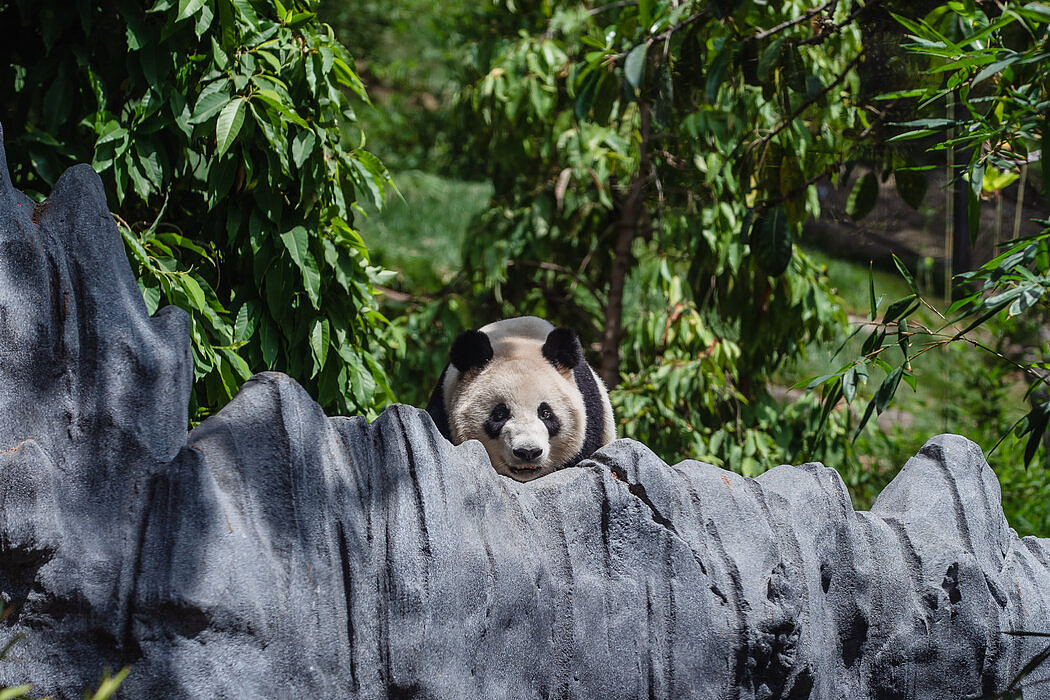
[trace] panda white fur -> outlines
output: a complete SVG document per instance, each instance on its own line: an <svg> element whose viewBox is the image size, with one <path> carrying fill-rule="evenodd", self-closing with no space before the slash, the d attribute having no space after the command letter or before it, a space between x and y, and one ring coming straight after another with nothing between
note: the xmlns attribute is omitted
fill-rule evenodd
<svg viewBox="0 0 1050 700"><path fill-rule="evenodd" d="M473 438L483 443L497 472L523 482L575 464L615 438L615 422L605 385L583 358L581 345L575 333L536 317L521 317L499 321L459 335L450 349L450 359L426 407L442 435L456 444Z"/></svg>

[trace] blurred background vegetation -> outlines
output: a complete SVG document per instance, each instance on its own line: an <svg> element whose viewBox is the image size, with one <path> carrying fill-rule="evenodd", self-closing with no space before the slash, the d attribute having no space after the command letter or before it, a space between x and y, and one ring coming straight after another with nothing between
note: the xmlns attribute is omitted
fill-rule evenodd
<svg viewBox="0 0 1050 700"><path fill-rule="evenodd" d="M347 0L159 0L149 9L125 2L0 0L0 20L12 39L0 64L6 146L16 186L40 198L72 162L90 161L103 178L149 308L176 303L194 316L195 421L222 407L249 373L271 368L291 373L331 412L374 415L392 400L423 406L457 333L501 317L533 313L576 329L610 388L622 435L640 439L670 463L696 457L752 476L777 464L818 460L839 470L862 510L932 434L955 431L980 443L1001 480L1008 520L1022 534L1050 535L1050 484L1042 441L1050 414L1046 325L1048 169L1046 163L1050 3L1031 2L637 0L629 2Z"/></svg>

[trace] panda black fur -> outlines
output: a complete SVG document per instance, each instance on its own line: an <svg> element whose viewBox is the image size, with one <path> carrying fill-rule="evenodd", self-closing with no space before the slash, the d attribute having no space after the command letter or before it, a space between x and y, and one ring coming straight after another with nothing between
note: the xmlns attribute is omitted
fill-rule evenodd
<svg viewBox="0 0 1050 700"><path fill-rule="evenodd" d="M615 425L606 387L591 367L584 360L577 334L536 317L521 317L499 321L459 335L450 349L449 361L426 407L442 435L456 444L475 438L483 443L497 472L524 482L575 464L615 438Z"/></svg>

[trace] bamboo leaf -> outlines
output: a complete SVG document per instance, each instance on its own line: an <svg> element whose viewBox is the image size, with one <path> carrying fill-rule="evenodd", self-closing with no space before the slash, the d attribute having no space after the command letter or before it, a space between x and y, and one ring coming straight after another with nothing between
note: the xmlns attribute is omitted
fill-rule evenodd
<svg viewBox="0 0 1050 700"><path fill-rule="evenodd" d="M903 372L903 367L897 367L891 374L884 379L877 391L873 399L876 409L879 414L883 413L889 402L895 394L900 382Z"/></svg>
<svg viewBox="0 0 1050 700"><path fill-rule="evenodd" d="M888 308L883 319L883 324L889 324L896 320L902 316L906 316L918 306L917 298L917 294L911 294L892 303Z"/></svg>
<svg viewBox="0 0 1050 700"><path fill-rule="evenodd" d="M892 259L897 269L905 280L909 287L916 296L917 297L920 293L913 276L912 275L904 263L895 253L891 253Z"/></svg>
<svg viewBox="0 0 1050 700"><path fill-rule="evenodd" d="M847 201L846 208L847 214L855 221L862 219L873 209L878 197L878 183L874 172L869 171L861 176L854 184Z"/></svg>
<svg viewBox="0 0 1050 700"><path fill-rule="evenodd" d="M971 83L971 87L974 86L1016 62L1023 57L1023 54L1014 54L1006 58L998 61L987 66L977 74Z"/></svg>
<svg viewBox="0 0 1050 700"><path fill-rule="evenodd" d="M874 321L877 316L877 303L875 295L874 284L873 261L869 261L869 297L870 309L868 319L870 321Z"/></svg>

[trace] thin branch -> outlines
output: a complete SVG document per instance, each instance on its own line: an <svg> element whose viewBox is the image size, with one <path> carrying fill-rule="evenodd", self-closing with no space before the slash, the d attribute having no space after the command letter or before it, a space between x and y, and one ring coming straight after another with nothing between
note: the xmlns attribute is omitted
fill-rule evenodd
<svg viewBox="0 0 1050 700"><path fill-rule="evenodd" d="M790 126L810 107L826 96L832 90L837 87L860 62L865 54L863 48L846 66L838 76L818 93L804 102L771 131L750 144L747 149L749 153L756 145L769 143L773 138Z"/></svg>
<svg viewBox="0 0 1050 700"><path fill-rule="evenodd" d="M829 0L824 4L812 9L808 10L803 16L788 20L767 30L764 30L754 35L753 39L762 40L783 30L804 22L831 6L833 11L839 0Z"/></svg>
<svg viewBox="0 0 1050 700"><path fill-rule="evenodd" d="M608 4L588 10L587 14L590 16L594 16L611 10L632 6L637 4L637 0L624 0Z"/></svg>
<svg viewBox="0 0 1050 700"><path fill-rule="evenodd" d="M838 33L844 27L851 23L861 14L869 9L882 3L882 0L871 0L871 1L859 7L855 10L845 19L822 32L812 37L800 41L798 45L821 44L828 37Z"/></svg>
<svg viewBox="0 0 1050 700"><path fill-rule="evenodd" d="M599 304L603 304L604 301L596 290L574 270L553 263L524 260L509 260L507 263L508 267L517 265L519 266L532 267L547 271L553 272L567 276L573 279L573 287L580 286L592 296Z"/></svg>

